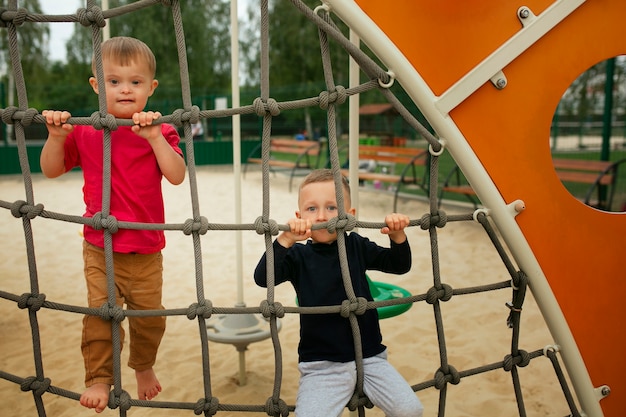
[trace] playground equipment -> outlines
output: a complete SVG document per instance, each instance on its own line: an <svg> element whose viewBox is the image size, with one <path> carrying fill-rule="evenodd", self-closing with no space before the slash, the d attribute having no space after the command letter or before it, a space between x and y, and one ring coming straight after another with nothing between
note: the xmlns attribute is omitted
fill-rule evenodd
<svg viewBox="0 0 626 417"><path fill-rule="evenodd" d="M386 64L441 137L498 226L521 268L528 274L532 291L559 346L583 410L590 416L618 416L623 413L626 384L620 376L626 370L620 347L626 342L626 333L612 319L621 315L621 300L626 292L623 263L615 248L622 248L626 232L626 216L594 210L573 198L559 181L551 162L549 138L551 120L562 94L576 77L595 63L626 53L624 17L626 13L626 3L621 1L547 0L527 1L515 9L505 2L434 2L423 0L397 2L392 6L371 0L344 1L328 0L328 4ZM526 210L518 216L513 215L510 204L519 199L523 200ZM607 289L598 297L589 296L590 288Z"/></svg>
<svg viewBox="0 0 626 417"><path fill-rule="evenodd" d="M563 358L583 415L617 417L623 413L626 384L619 376L626 370L621 351L626 335L613 319L621 316L620 307L626 288L620 251L626 231L625 215L597 211L573 199L558 179L550 159L549 124L562 92L577 75L596 62L624 53L626 3L621 0L590 1L578 0L533 0L520 7L504 2L436 2L421 0L387 3L370 0L327 0L313 11L297 0L291 1L329 36L339 36L325 20L334 12L377 56L389 70L368 70L368 76L384 90L398 81L434 127L437 138L429 136L431 156L448 150L486 208L474 214L477 219L490 216L524 274L556 342L544 355L557 350ZM20 78L17 42L11 42L17 87L21 87L18 109L5 109L2 119L15 124L26 187L26 202L0 203L23 221L28 243L32 243L31 219L40 216L80 222L74 218L48 214L34 203L21 123L42 122L28 107L24 79ZM182 70L185 115L163 119L184 124L190 171L192 200L197 203L190 124L200 117L231 117L234 113L255 112L264 120L264 142L268 147L271 120L281 108L269 95L267 55L263 56L261 95L254 104L230 112L226 110L200 111L191 105L189 86ZM46 380L37 347L38 339L33 337L37 377L22 378L0 372L3 378L20 384L24 390L31 390L38 406L45 391L72 397ZM34 337L37 333L36 316L41 308L59 307L38 293L36 268L31 272L31 293L21 297L13 294L1 295L29 311ZM186 314L200 323L203 357L207 357L205 316L213 312L204 299L201 261L197 261L198 303L181 313L178 309L170 314ZM200 255L200 235L219 225L208 224L194 203L193 219L175 227L192 236L196 255ZM298 105L325 105L329 110L329 125L334 121L333 109L343 91L327 80L327 91ZM220 409L205 380L205 396L196 404L181 404L180 408L196 407L207 415ZM143 405L135 400L127 400L120 383L116 383L110 400L124 414L129 407ZM264 213L254 228L269 241L278 227L270 221L268 205L264 200ZM255 410L279 415L287 410L278 388L266 405ZM3 11L10 39L16 40L16 23L24 23L24 11ZM448 383L459 383L459 374L438 374L434 385L444 393ZM273 295L268 292L270 334L279 332ZM434 219L441 220L432 200L432 212L418 224L434 233ZM86 13L80 14L94 27L115 14L101 15L93 7L91 24ZM433 287L435 306L439 301L438 291L446 292L445 286ZM267 54L267 27L262 27L263 51ZM184 51L184 33L177 31L179 50ZM367 58L354 49L349 52L364 62ZM351 114L358 113L358 103L350 101ZM329 129L329 145L336 144L333 129ZM510 304L512 314L521 312L521 305ZM34 264L34 247L29 245L29 260ZM269 195L269 184L263 183L263 198ZM91 315L94 311L78 308L71 310ZM519 291L518 281L512 280L513 291ZM402 106L387 95L397 109ZM350 177L358 178L354 166ZM361 412L364 403L355 403ZM147 6L153 1L136 2ZM181 4L173 2L175 12ZM359 152L354 145L349 152Z"/></svg>

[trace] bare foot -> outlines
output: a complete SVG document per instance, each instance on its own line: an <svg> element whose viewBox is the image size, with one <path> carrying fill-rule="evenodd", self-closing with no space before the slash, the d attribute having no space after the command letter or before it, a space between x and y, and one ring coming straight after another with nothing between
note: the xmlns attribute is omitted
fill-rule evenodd
<svg viewBox="0 0 626 417"><path fill-rule="evenodd" d="M158 395L159 392L161 392L162 388L159 382L153 369L151 368L146 370L140 371L135 371L137 381L138 393L138 398L141 400L151 400Z"/></svg>
<svg viewBox="0 0 626 417"><path fill-rule="evenodd" d="M85 407L95 409L96 413L101 413L106 407L108 403L110 390L110 385L103 383L97 383L87 388L87 390L80 396L80 404Z"/></svg>

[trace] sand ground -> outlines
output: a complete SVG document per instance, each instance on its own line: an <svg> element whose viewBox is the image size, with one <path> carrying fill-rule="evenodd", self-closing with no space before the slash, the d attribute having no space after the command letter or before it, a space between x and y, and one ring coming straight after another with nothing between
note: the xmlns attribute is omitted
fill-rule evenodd
<svg viewBox="0 0 626 417"><path fill-rule="evenodd" d="M501 361L511 348L511 331L506 325L511 289L477 295L457 296L442 305L447 361L459 371ZM258 306L267 294L252 281L252 272L264 250L264 239L253 231L241 232L242 249L237 256L237 231L212 231L201 237L203 298L210 299L214 306L231 307L241 300L248 306ZM32 223L39 288L48 301L83 306L87 298L82 271L80 225L37 217ZM245 354L245 385L240 384L239 354L232 345L209 341L211 392L223 404L264 404L274 391L274 347L269 339L250 344ZM476 222L454 222L437 231L442 281L456 288L509 280L506 269L481 227ZM432 306L424 302L415 304L407 313L380 322L390 361L412 385L431 379L441 363ZM184 316L170 317L155 369L164 388L157 400L194 402L203 397L201 351L198 324ZM38 313L45 374L55 386L80 393L83 389L83 365L80 351L81 315L45 309ZM510 373L499 370L463 379L459 385L448 387L445 416L519 416ZM194 247L191 238L180 232L168 231L164 259L164 304L166 308L185 308L197 301ZM18 309L14 302L0 299L0 370L22 377L35 375L31 333L27 311ZM13 217L9 210L0 210L0 290L16 294L31 292L22 221ZM548 359L538 358L520 372L527 416L559 416L570 414ZM235 223L235 182L231 167L200 167L197 172L200 212L212 223ZM35 202L44 204L47 211L82 215L81 174L72 172L52 181L36 174L33 178ZM408 229L414 259L411 272L400 277L372 272L371 279L397 284L415 294L425 293L432 284L432 259L428 232L416 227ZM294 404L298 382L297 359L298 319L294 314L283 317L279 337L282 350L283 370L280 397L289 404ZM520 348L531 352L553 343L530 292L523 310ZM8 380L0 379L0 416L37 416L33 397ZM283 223L292 216L296 207L296 191L289 192L285 175L271 176L270 193L271 218ZM248 173L241 183L242 223L253 223L262 211L262 182L259 170ZM166 221L179 224L192 217L189 179L177 188L165 183ZM392 208L391 194L361 192L358 219L379 222ZM44 402L48 417L78 417L95 415L75 401L45 393ZM0 178L0 199L7 201L25 200L21 175ZM425 406L427 417L438 416L439 391L431 387L417 393ZM130 416L174 416L193 415L193 411L131 408ZM398 209L416 220L429 210L423 201L404 200ZM127 341L122 357L124 387L134 398L136 389L132 371L126 367ZM276 288L275 300L289 306L295 305L293 289L287 284ZM359 232L385 245L388 239L376 230L363 229ZM217 416L263 415L263 413L219 412ZM442 207L451 214L469 210L459 206ZM383 416L377 408L365 412L369 416ZM106 410L101 416L119 415L119 410Z"/></svg>

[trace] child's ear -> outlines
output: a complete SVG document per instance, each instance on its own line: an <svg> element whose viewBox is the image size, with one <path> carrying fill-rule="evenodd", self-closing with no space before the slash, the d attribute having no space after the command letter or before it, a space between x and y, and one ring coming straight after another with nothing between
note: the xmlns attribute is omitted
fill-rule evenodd
<svg viewBox="0 0 626 417"><path fill-rule="evenodd" d="M357 215L356 214L356 208L353 207L348 210L348 214L349 214L353 216Z"/></svg>
<svg viewBox="0 0 626 417"><path fill-rule="evenodd" d="M301 218L301 214L299 210L296 210L295 213L296 218L300 219Z"/></svg>
<svg viewBox="0 0 626 417"><path fill-rule="evenodd" d="M151 83L151 90L150 88L149 96L153 96L152 95L159 84L158 80L157 79L153 79Z"/></svg>
<svg viewBox="0 0 626 417"><path fill-rule="evenodd" d="M92 88L97 95L99 92L98 87L98 83L96 78L92 76L92 77L89 78L89 82L92 87Z"/></svg>

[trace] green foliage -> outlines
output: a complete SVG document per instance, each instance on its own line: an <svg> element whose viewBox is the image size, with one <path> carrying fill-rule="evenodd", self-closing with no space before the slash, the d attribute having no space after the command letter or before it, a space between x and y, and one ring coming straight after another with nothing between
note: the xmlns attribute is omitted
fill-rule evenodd
<svg viewBox="0 0 626 417"><path fill-rule="evenodd" d="M181 10L185 42L189 81L193 96L203 96L230 88L230 59L229 2L222 0L188 0L181 3ZM161 102L167 112L182 106L180 89L181 77L175 30L171 8L157 4L111 20L111 36L119 35L136 37L144 41L153 51L157 60L157 75L160 85L150 102ZM131 3L127 1L112 1L111 7Z"/></svg>
<svg viewBox="0 0 626 417"><path fill-rule="evenodd" d="M19 56L21 71L26 83L35 82L45 76L48 62L48 55L47 44L49 37L49 28L48 24L29 22L25 22L20 27L14 27L17 36L17 40L19 47ZM2 30L2 36L0 36L0 69L3 75L2 80L6 86L8 83L8 76L12 73L14 64L9 49L11 28L7 28ZM24 0L19 3L20 8L24 8L32 13L42 13L38 0ZM7 8L7 0L1 2L3 8ZM7 99L3 97L1 102L8 103Z"/></svg>

